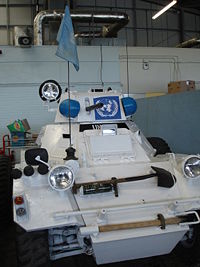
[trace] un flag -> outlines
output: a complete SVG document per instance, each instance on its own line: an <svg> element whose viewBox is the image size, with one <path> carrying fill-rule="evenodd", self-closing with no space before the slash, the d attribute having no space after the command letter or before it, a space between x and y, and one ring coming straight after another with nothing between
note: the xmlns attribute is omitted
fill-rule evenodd
<svg viewBox="0 0 200 267"><path fill-rule="evenodd" d="M72 63L77 71L79 70L79 61L78 57L76 44L75 41L73 28L70 14L68 6L66 6L65 10L65 14L62 20L57 36L57 40L59 44L56 53L56 55L61 58Z"/></svg>

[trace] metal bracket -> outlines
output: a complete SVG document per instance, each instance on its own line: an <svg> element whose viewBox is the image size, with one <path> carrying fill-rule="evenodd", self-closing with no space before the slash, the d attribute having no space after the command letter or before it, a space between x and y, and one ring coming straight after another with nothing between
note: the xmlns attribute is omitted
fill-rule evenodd
<svg viewBox="0 0 200 267"><path fill-rule="evenodd" d="M199 224L200 222L200 218L197 212L195 211L189 211L181 213L176 213L176 216L184 216L191 215L191 214L195 215L196 219L196 221L187 222L179 223L180 226L188 225L192 225Z"/></svg>
<svg viewBox="0 0 200 267"><path fill-rule="evenodd" d="M97 223L102 223L107 221L107 211L104 209L102 209L98 212L97 217Z"/></svg>
<svg viewBox="0 0 200 267"><path fill-rule="evenodd" d="M159 221L160 219L161 225L160 227L163 231L166 227L166 224L165 219L163 215L164 214L159 214L157 215L158 219Z"/></svg>
<svg viewBox="0 0 200 267"><path fill-rule="evenodd" d="M49 171L50 169L50 165L46 162L42 160L41 159L39 155L35 157L35 160L47 166L48 168Z"/></svg>

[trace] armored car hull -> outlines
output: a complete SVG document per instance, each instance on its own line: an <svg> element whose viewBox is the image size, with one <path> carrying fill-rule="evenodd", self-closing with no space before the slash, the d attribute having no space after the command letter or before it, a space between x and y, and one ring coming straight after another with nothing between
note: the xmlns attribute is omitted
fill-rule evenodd
<svg viewBox="0 0 200 267"><path fill-rule="evenodd" d="M97 264L101 264L160 255L169 253L182 240L187 241L186 234L192 233L194 228L200 221L198 213L200 206L200 157L195 155L177 155L164 150L162 155L157 155L158 147L153 146L143 135L138 127L131 119L131 115L135 112L136 104L134 100L115 91L105 91L100 92L72 93L70 100L66 93L62 95L54 124L48 125L42 129L38 139L39 147L25 152L22 156L22 162L16 167L23 172L21 178L14 180L13 198L14 208L14 219L19 227L25 229L19 234L31 238L36 233L41 233L49 250L45 250L43 256L46 266L50 263L46 256L48 251L51 261L64 257L85 253L94 257Z"/></svg>

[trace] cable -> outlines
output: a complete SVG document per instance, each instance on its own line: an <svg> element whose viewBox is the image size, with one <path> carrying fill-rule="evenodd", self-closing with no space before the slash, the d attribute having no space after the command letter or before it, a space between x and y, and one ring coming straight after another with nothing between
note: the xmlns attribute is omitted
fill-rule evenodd
<svg viewBox="0 0 200 267"><path fill-rule="evenodd" d="M100 54L101 58L100 73L100 79L102 86L103 87L104 87L103 76L103 56L102 49L102 45L100 45Z"/></svg>

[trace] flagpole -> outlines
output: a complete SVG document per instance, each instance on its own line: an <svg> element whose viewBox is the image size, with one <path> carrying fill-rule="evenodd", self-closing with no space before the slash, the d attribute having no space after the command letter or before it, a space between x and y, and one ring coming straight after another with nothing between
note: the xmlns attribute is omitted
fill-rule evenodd
<svg viewBox="0 0 200 267"><path fill-rule="evenodd" d="M71 120L70 105L70 76L69 78L70 74L70 70L69 61L68 62L68 92L67 90L68 94L68 102L69 100L68 105L68 111L69 117L68 115L69 121L69 133L70 147L72 146L71 133Z"/></svg>
<svg viewBox="0 0 200 267"><path fill-rule="evenodd" d="M128 48L127 33L127 27L126 30L126 52L127 62L126 60L127 66L127 93L129 97L129 89L130 85L129 72L129 65L128 52Z"/></svg>

